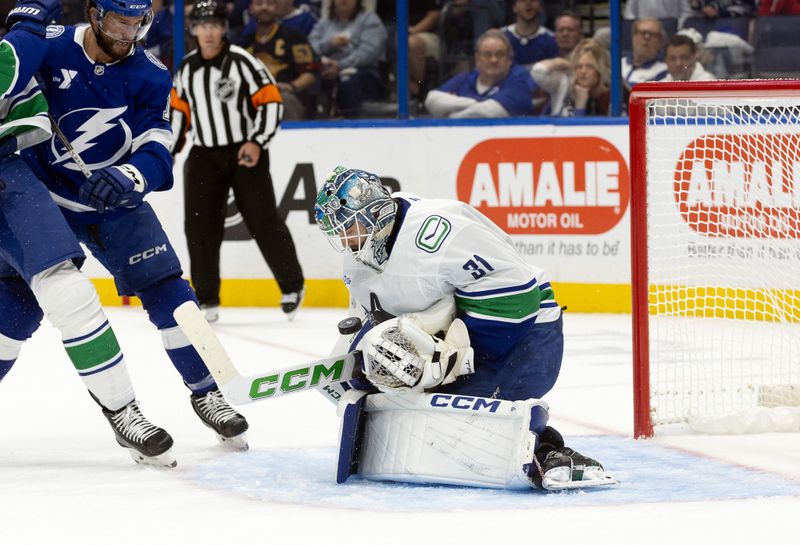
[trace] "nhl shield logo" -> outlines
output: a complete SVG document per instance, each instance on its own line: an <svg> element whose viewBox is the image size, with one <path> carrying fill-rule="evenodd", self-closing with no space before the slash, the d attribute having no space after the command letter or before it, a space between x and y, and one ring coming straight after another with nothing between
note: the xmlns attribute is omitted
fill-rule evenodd
<svg viewBox="0 0 800 545"><path fill-rule="evenodd" d="M214 92L216 97L221 101L226 102L230 100L234 97L236 85L232 79L228 78L220 78L215 84L215 88Z"/></svg>

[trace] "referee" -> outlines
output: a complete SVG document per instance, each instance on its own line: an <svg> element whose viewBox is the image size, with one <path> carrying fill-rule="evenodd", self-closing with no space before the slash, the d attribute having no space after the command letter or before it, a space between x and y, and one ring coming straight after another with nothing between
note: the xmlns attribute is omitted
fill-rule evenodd
<svg viewBox="0 0 800 545"><path fill-rule="evenodd" d="M269 169L268 145L278 129L282 117L283 107L278 87L265 66L243 49L228 42L224 37L227 29L225 4L214 0L200 0L190 12L191 29L198 41L198 48L185 56L176 74L171 99L171 125L177 138L174 153L183 147L187 130L192 128L192 147L185 166L185 228L190 260L190 274L200 303L209 321L218 319L220 280L220 248L223 238L227 197L232 187L238 208L248 229L255 239L282 292L281 307L291 320L302 300L304 280L291 235L284 221L279 217Z"/></svg>

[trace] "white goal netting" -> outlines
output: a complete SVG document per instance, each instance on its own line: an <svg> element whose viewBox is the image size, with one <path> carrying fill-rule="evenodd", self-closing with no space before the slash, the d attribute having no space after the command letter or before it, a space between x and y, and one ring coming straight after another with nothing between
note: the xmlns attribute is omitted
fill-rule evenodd
<svg viewBox="0 0 800 545"><path fill-rule="evenodd" d="M800 310L800 98L725 99L649 99L646 110L647 224L647 257L649 312L650 413L652 425L687 424L700 431L716 433L800 430Z"/></svg>

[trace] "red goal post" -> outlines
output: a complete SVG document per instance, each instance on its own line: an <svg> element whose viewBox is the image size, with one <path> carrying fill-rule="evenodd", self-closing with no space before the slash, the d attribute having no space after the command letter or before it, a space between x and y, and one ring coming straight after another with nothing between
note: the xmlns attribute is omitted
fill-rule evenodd
<svg viewBox="0 0 800 545"><path fill-rule="evenodd" d="M743 80L733 81L646 83L635 86L629 102L630 133L634 396L634 437L652 437L655 425L683 425L694 419L701 431L736 434L751 415L742 413L766 405L797 404L800 376L800 250L800 80ZM782 392L778 401L761 403L770 392ZM794 422L777 424L788 428L800 421L800 415Z"/></svg>

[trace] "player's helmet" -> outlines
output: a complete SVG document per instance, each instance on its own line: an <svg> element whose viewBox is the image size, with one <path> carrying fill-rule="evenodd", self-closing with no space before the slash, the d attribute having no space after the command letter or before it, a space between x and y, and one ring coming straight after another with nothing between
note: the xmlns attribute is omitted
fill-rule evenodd
<svg viewBox="0 0 800 545"><path fill-rule="evenodd" d="M144 38L153 22L152 0L93 0L96 7L93 17L101 32L110 38L125 42L135 42ZM130 18L142 18L132 24Z"/></svg>
<svg viewBox="0 0 800 545"><path fill-rule="evenodd" d="M315 206L315 218L321 230L326 234L331 245L339 252L351 251L357 260L375 269L380 271L388 258L386 250L386 242L394 223L397 207L386 187L383 186L378 176L364 171L338 166L330 173L318 194Z"/></svg>
<svg viewBox="0 0 800 545"><path fill-rule="evenodd" d="M227 21L227 12L225 4L216 0L201 0L195 4L190 13L189 18L191 24L193 25L205 22L218 21L223 23Z"/></svg>

